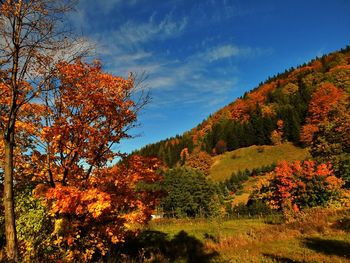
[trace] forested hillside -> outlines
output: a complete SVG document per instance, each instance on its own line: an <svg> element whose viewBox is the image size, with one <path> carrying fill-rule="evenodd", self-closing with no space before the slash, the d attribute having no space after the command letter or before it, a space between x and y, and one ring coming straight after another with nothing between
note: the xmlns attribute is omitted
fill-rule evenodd
<svg viewBox="0 0 350 263"><path fill-rule="evenodd" d="M284 141L289 141L301 146L310 145L315 132L319 131L318 122L329 122L329 113L338 105L337 111L347 110L349 106L348 96L350 92L350 46L341 50L315 59L296 68L291 68L285 72L269 78L257 87L210 116L195 128L181 135L148 145L136 152L142 155L147 156L156 156L165 162L170 168L179 162L184 163L186 159L194 153L198 154L198 151L204 151L211 155L219 154L236 149L253 145L277 145Z"/></svg>

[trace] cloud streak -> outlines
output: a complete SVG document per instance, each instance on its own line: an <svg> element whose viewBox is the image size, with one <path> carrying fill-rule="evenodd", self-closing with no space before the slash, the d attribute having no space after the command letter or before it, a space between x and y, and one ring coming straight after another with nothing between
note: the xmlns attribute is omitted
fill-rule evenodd
<svg viewBox="0 0 350 263"><path fill-rule="evenodd" d="M209 61L210 62L226 58L229 58L240 54L241 52L241 51L238 47L231 45L221 45L223 46L219 46L208 51L204 54L205 59Z"/></svg>
<svg viewBox="0 0 350 263"><path fill-rule="evenodd" d="M187 24L187 18L184 18L179 21L174 21L169 13L163 20L157 22L153 15L149 19L146 23L137 23L133 21L129 21L121 26L118 30L113 33L113 39L117 42L121 44L126 46L143 44L151 41L167 39L171 38L175 38L181 34L185 28Z"/></svg>

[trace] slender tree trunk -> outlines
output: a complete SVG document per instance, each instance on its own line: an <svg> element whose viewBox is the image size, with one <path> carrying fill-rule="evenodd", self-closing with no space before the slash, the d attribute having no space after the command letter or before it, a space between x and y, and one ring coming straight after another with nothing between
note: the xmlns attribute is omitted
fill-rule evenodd
<svg viewBox="0 0 350 263"><path fill-rule="evenodd" d="M4 142L5 150L4 175L4 198L3 198L5 213L5 224L6 246L6 251L9 262L18 262L18 254L17 239L15 223L14 202L13 179L13 170L14 142L14 133L10 131L7 137L6 135Z"/></svg>

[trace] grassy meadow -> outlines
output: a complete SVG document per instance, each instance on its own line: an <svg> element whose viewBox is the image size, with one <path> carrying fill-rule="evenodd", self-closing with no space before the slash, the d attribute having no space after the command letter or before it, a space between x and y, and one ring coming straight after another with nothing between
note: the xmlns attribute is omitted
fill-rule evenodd
<svg viewBox="0 0 350 263"><path fill-rule="evenodd" d="M215 181L221 181L225 179L230 177L232 173L237 171L246 169L250 170L256 168L269 165L276 163L280 160L294 161L295 160L302 160L308 158L309 154L307 149L303 149L295 146L291 143L285 143L280 145L274 146L256 146L256 145L244 148L241 148L234 151L224 153L213 158L213 164L210 173L210 177Z"/></svg>
<svg viewBox="0 0 350 263"><path fill-rule="evenodd" d="M232 220L186 219L163 219L151 221L147 228L148 234L152 236L153 246L157 246L157 250L149 254L145 262L333 262L350 262L350 210L313 209L303 213L292 222L272 224L269 218L241 219ZM157 245L157 237L161 237L159 243Z"/></svg>

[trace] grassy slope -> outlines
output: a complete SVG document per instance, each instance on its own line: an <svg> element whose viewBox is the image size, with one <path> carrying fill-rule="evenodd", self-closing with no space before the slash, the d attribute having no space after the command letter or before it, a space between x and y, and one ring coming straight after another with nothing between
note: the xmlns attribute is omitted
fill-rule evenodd
<svg viewBox="0 0 350 263"><path fill-rule="evenodd" d="M253 146L242 148L214 157L214 162L211 168L210 176L213 180L217 181L221 181L231 176L232 172L235 172L241 170L257 168L274 163L280 160L285 160L289 161L298 160L302 160L308 157L308 150L297 147L290 143L286 143L281 145L275 146ZM262 152L258 152L262 150Z"/></svg>
<svg viewBox="0 0 350 263"><path fill-rule="evenodd" d="M218 256L209 262L333 262L350 262L350 222L349 218L350 214L349 210L338 211L329 209L316 209L308 212L296 222L278 225L272 225L265 223L263 219L243 219L226 221L196 220L163 220L150 222L150 229L163 232L168 235L169 238L173 238L178 232L183 231L203 243L203 254L206 253L216 252ZM179 260L174 262L187 262Z"/></svg>
<svg viewBox="0 0 350 263"><path fill-rule="evenodd" d="M254 189L258 180L259 180L263 177L261 176L253 178L251 177L244 183L243 184L243 188L236 193L234 194L234 198L232 202L233 207L234 206L239 204L242 203L246 204L248 202L250 195Z"/></svg>

